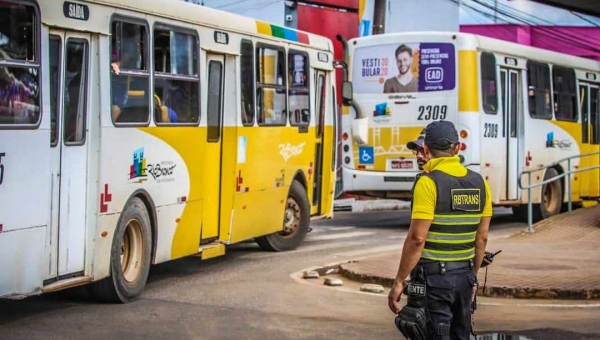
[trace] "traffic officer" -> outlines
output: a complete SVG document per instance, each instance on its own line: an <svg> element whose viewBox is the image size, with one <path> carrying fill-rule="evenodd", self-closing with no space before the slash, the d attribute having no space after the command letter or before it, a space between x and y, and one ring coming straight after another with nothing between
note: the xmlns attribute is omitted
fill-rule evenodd
<svg viewBox="0 0 600 340"><path fill-rule="evenodd" d="M397 315L400 311L398 303L407 284L405 280L411 273L411 284L418 278L423 279L423 289L412 289L413 293L423 291L425 314L428 318L428 333L434 340L469 339L471 328L470 306L477 283L477 273L482 264L492 212L490 189L480 174L471 171L462 166L457 155L460 145L457 131L452 123L447 121L436 121L426 126L423 146L426 157L430 159L424 167L424 172L416 184L413 198L414 204L411 223L404 245L400 264L394 284L388 296L389 308ZM411 289L409 289L408 305L411 305Z"/></svg>
<svg viewBox="0 0 600 340"><path fill-rule="evenodd" d="M417 162L418 167L421 172L416 175L411 192L414 198L414 190L417 183L424 170L424 166L429 160L425 154L423 144L425 134L425 130L423 129L416 140L407 143L407 148L412 151L415 156L416 156ZM411 212L413 205L413 200L411 197Z"/></svg>
<svg viewBox="0 0 600 340"><path fill-rule="evenodd" d="M416 158L418 167L421 172L416 175L414 183L411 192L414 196L414 190L417 182L420 177L423 173L425 164L429 161L429 157L425 153L423 145L424 143L425 129L423 129L416 140L407 143L407 148L412 151ZM492 262L484 257L481 266L482 268L487 266ZM491 252L486 251L484 255L491 255ZM412 212L413 201L411 197L411 210Z"/></svg>
<svg viewBox="0 0 600 340"><path fill-rule="evenodd" d="M424 151L423 144L425 134L425 130L422 130L419 135L417 139L413 141L407 143L407 148L412 151L415 156L416 156L418 167L420 171L424 171L424 166L429 160L426 156Z"/></svg>

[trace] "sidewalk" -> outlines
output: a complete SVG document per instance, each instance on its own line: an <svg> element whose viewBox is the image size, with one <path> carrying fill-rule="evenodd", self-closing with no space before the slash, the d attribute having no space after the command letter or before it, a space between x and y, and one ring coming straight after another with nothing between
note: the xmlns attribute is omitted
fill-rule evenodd
<svg viewBox="0 0 600 340"><path fill-rule="evenodd" d="M374 199L358 200L354 198L346 198L344 199L339 199L334 201L334 211L344 211L359 212L378 211L401 210L406 210L410 209L410 201L405 201L390 199Z"/></svg>
<svg viewBox="0 0 600 340"><path fill-rule="evenodd" d="M479 271L480 295L498 297L565 299L600 299L600 205L592 207L579 209L570 214L566 213L544 220L535 225L533 234L526 233L526 229L507 238L489 239L487 248L489 252L503 249L488 269L486 289L482 290L485 280L486 268ZM340 266L340 271L345 277L366 283L377 283L389 287L394 280L400 260L401 250L396 253L370 257Z"/></svg>

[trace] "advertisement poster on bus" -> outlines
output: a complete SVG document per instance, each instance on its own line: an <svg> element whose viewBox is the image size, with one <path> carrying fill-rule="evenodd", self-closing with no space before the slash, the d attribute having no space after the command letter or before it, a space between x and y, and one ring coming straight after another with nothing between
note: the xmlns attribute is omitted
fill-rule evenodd
<svg viewBox="0 0 600 340"><path fill-rule="evenodd" d="M455 88L456 78L455 49L452 43L423 43L405 44L399 43L358 48L355 52L354 57L352 80L355 93L409 93L451 90Z"/></svg>

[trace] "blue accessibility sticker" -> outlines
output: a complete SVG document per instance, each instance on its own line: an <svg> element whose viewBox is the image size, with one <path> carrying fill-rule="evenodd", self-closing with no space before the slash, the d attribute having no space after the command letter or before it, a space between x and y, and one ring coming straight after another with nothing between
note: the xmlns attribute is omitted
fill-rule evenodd
<svg viewBox="0 0 600 340"><path fill-rule="evenodd" d="M374 164L374 148L371 146L362 146L360 147L359 148L359 163L362 164Z"/></svg>

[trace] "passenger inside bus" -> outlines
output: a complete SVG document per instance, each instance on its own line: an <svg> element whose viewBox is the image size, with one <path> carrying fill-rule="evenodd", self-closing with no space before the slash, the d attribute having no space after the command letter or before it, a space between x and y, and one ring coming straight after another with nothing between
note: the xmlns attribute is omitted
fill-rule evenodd
<svg viewBox="0 0 600 340"><path fill-rule="evenodd" d="M150 81L147 50L148 44L145 26L137 24L114 21L112 25L111 47L112 45L110 70L111 76L111 112L112 120L117 123L131 123L146 124L150 119L150 111L153 95L149 87Z"/></svg>
<svg viewBox="0 0 600 340"><path fill-rule="evenodd" d="M117 122L128 99L128 77L111 77L112 95L112 115L113 121ZM117 52L113 51L111 58L111 72L115 75L120 75L122 65L128 61L129 57L127 53L122 53L120 59Z"/></svg>

